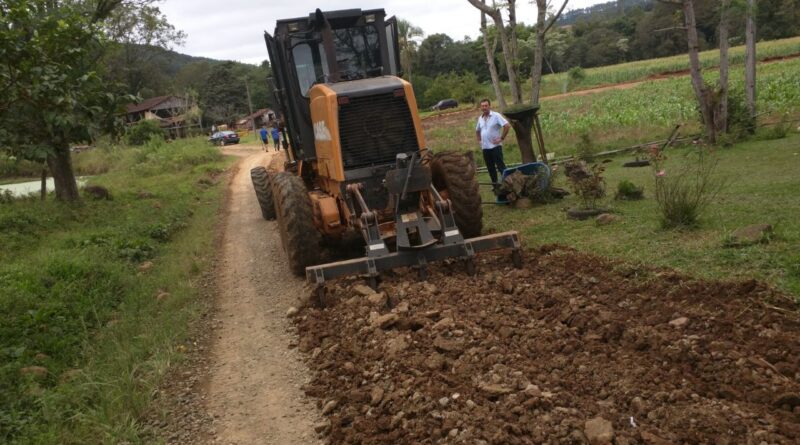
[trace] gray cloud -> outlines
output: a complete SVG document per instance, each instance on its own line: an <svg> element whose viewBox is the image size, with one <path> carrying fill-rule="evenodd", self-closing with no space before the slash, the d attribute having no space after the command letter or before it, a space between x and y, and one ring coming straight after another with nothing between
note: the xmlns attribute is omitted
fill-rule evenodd
<svg viewBox="0 0 800 445"><path fill-rule="evenodd" d="M259 64L268 58L263 39L263 31L273 31L277 19L306 16L317 8L328 10L356 8L366 9L383 8L387 13L407 20L423 29L426 34L443 33L458 41L466 36L475 39L479 34L480 13L465 0L392 0L376 1L340 0L336 1L318 0L257 1L247 0L169 0L161 4L161 9L176 28L188 33L185 45L173 49L190 55ZM529 1L521 1L518 7L518 22L534 23L536 11ZM579 8L602 2L602 0L571 0L569 8Z"/></svg>

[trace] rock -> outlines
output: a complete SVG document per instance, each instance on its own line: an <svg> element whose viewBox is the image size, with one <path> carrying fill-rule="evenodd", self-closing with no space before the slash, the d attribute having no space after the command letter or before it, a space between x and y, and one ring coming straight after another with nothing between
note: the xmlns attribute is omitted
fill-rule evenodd
<svg viewBox="0 0 800 445"><path fill-rule="evenodd" d="M441 352L449 352L456 353L460 354L464 350L465 346L465 341L460 338L448 338L441 336L437 336L433 343L434 347Z"/></svg>
<svg viewBox="0 0 800 445"><path fill-rule="evenodd" d="M514 202L514 207L517 209L527 209L531 208L533 204L531 200L529 198L523 197L518 199Z"/></svg>
<svg viewBox="0 0 800 445"><path fill-rule="evenodd" d="M40 353L36 353L34 357L35 360L40 362L45 361L50 359L50 357L46 354L39 352Z"/></svg>
<svg viewBox="0 0 800 445"><path fill-rule="evenodd" d="M379 386L374 386L371 392L371 405L375 405L379 404L382 400L384 396L384 389Z"/></svg>
<svg viewBox="0 0 800 445"><path fill-rule="evenodd" d="M433 353L433 354L426 358L424 362L424 366L430 370L441 370L444 366L445 362L444 358L441 354L437 353Z"/></svg>
<svg viewBox="0 0 800 445"><path fill-rule="evenodd" d="M689 321L690 320L686 317L680 317L670 321L669 324L674 327L679 328L684 327Z"/></svg>
<svg viewBox="0 0 800 445"><path fill-rule="evenodd" d="M400 336L387 341L386 354L390 357L395 357L401 352L407 349L409 345L404 336Z"/></svg>
<svg viewBox="0 0 800 445"><path fill-rule="evenodd" d="M376 293L373 289L368 286L361 284L357 284L353 286L352 285L352 290L359 295L364 296L369 296Z"/></svg>
<svg viewBox="0 0 800 445"><path fill-rule="evenodd" d="M513 392L513 389L507 386L497 383L489 383L483 382L478 385L479 389L492 395L504 395Z"/></svg>
<svg viewBox="0 0 800 445"><path fill-rule="evenodd" d="M170 293L163 290L159 290L158 294L156 296L156 300L158 301L162 301L166 299L170 296Z"/></svg>
<svg viewBox="0 0 800 445"><path fill-rule="evenodd" d="M379 316L373 319L371 323L372 327L375 328L388 329L398 321L398 315L393 313L383 315Z"/></svg>
<svg viewBox="0 0 800 445"><path fill-rule="evenodd" d="M299 310L295 307L291 307L287 310L286 315L289 318L293 317L298 314Z"/></svg>
<svg viewBox="0 0 800 445"><path fill-rule="evenodd" d="M614 430L611 422L601 417L596 417L585 422L584 427L584 433L590 444L595 445L611 445L614 437Z"/></svg>
<svg viewBox="0 0 800 445"><path fill-rule="evenodd" d="M632 399L630 403L631 409L632 409L634 413L641 413L645 411L646 410L646 406L643 399L642 398L637 396Z"/></svg>
<svg viewBox="0 0 800 445"><path fill-rule="evenodd" d="M331 400L325 404L322 410L322 415L326 415L330 413L336 408L338 404L335 400Z"/></svg>
<svg viewBox="0 0 800 445"><path fill-rule="evenodd" d="M31 375L35 377L45 377L48 373L48 369L42 366L30 366L28 367L24 367L20 369L20 373L24 375Z"/></svg>
<svg viewBox="0 0 800 445"><path fill-rule="evenodd" d="M596 217L595 221L597 225L603 226L604 225L608 225L618 221L620 219L618 216L608 213L602 213Z"/></svg>
<svg viewBox="0 0 800 445"><path fill-rule="evenodd" d="M450 401L451 400L447 397L443 397L439 399L438 402L441 407L445 407L449 405Z"/></svg>
<svg viewBox="0 0 800 445"><path fill-rule="evenodd" d="M314 430L316 433L321 434L327 431L329 427L329 422L325 421L317 422L314 426Z"/></svg>
<svg viewBox="0 0 800 445"><path fill-rule="evenodd" d="M643 442L648 445L673 445L673 443L667 440L663 439L655 434L644 431L640 432L640 436Z"/></svg>
<svg viewBox="0 0 800 445"><path fill-rule="evenodd" d="M455 326L455 324L452 318L446 317L440 320L431 327L435 330L446 330Z"/></svg>
<svg viewBox="0 0 800 445"><path fill-rule="evenodd" d="M475 402L470 399L465 402L465 405L470 409L472 409L476 407L476 406Z"/></svg>
<svg viewBox="0 0 800 445"><path fill-rule="evenodd" d="M729 238L728 243L733 246L745 246L769 241L769 235L773 232L773 228L771 224L756 224L737 229Z"/></svg>
<svg viewBox="0 0 800 445"><path fill-rule="evenodd" d="M393 312L398 313L404 313L409 311L409 304L407 301L403 301L394 308Z"/></svg>
<svg viewBox="0 0 800 445"><path fill-rule="evenodd" d="M139 272L145 273L152 269L154 265L152 261L144 261L138 268Z"/></svg>
<svg viewBox="0 0 800 445"><path fill-rule="evenodd" d="M529 396L530 397L535 397L537 398L542 396L542 392L540 388L536 385L532 384L528 384L524 390L525 394Z"/></svg>
<svg viewBox="0 0 800 445"><path fill-rule="evenodd" d="M383 292L379 292L377 293L373 293L367 296L369 303L375 306L382 307L386 307L387 303L388 303L388 299L387 295Z"/></svg>

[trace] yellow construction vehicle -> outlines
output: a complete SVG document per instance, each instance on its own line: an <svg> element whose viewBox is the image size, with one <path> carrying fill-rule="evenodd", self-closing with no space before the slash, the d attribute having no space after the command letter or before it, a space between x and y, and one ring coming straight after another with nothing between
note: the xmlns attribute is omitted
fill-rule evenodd
<svg viewBox="0 0 800 445"><path fill-rule="evenodd" d="M288 160L283 171L278 172L256 166L250 174L265 219L276 218L291 270L317 285L322 293L325 281L346 274L366 274L372 287L376 287L380 271L403 266L418 267L421 278L425 278L427 262L452 258L463 258L469 273L475 273L474 254L483 250L510 248L515 266L521 266L520 242L516 231L482 236L482 208L472 153L450 152L434 154L427 149L412 85L401 78L395 18L386 19L383 9L363 10L358 9L324 12L317 10L306 17L278 20L274 34L264 33L273 72L273 88L283 130L283 146ZM359 232L365 243L364 257L319 265L321 239L338 239L353 231Z"/></svg>

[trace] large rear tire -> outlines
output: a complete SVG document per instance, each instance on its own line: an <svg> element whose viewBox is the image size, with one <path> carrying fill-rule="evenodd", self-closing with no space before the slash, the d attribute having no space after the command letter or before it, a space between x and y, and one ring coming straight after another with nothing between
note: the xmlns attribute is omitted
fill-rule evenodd
<svg viewBox="0 0 800 445"><path fill-rule="evenodd" d="M318 263L320 258L320 234L314 225L311 203L303 180L299 177L287 172L279 172L272 176L272 189L283 248L287 255L290 268L293 273L298 276L304 276L306 267Z"/></svg>
<svg viewBox="0 0 800 445"><path fill-rule="evenodd" d="M276 217L275 207L270 182L269 174L263 165L253 168L250 172L253 185L262 214L263 218L266 220L274 220Z"/></svg>
<svg viewBox="0 0 800 445"><path fill-rule="evenodd" d="M464 237L468 238L480 236L482 228L482 210L481 201L476 174L476 168L472 153L466 152L457 152L449 151L435 154L431 163L431 167L433 184L440 193L444 191L451 202L456 224Z"/></svg>

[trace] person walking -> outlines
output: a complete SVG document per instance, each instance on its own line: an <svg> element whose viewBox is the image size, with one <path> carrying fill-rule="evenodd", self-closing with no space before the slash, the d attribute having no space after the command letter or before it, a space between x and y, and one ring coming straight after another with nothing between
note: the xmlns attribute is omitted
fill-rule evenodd
<svg viewBox="0 0 800 445"><path fill-rule="evenodd" d="M502 143L506 137L510 128L510 124L506 121L504 117L498 113L491 110L491 104L489 99L482 99L480 103L481 114L478 118L476 126L476 136L482 150L483 158L487 167L492 183L498 185L497 169L501 174L506 168L503 160Z"/></svg>
<svg viewBox="0 0 800 445"><path fill-rule="evenodd" d="M265 125L262 125L262 126L259 132L260 133L260 137L262 144L262 148L266 151L268 147L268 132Z"/></svg>
<svg viewBox="0 0 800 445"><path fill-rule="evenodd" d="M277 127L278 126L276 126L272 128L271 133L274 145L275 151L279 151L280 133Z"/></svg>

